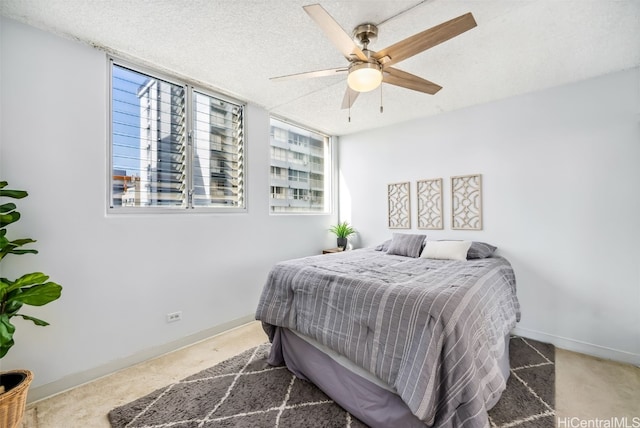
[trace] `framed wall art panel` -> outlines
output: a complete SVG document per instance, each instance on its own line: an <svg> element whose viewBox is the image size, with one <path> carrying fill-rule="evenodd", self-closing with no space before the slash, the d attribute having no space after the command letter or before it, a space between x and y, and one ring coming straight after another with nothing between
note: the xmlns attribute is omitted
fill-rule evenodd
<svg viewBox="0 0 640 428"><path fill-rule="evenodd" d="M451 222L451 228L455 230L482 230L482 177L480 173L474 175L456 176L451 178Z"/></svg>
<svg viewBox="0 0 640 428"><path fill-rule="evenodd" d="M438 230L443 229L443 197L442 193L443 185L443 181L441 177L436 179L417 180L417 197L418 211L417 216L419 229L429 229Z"/></svg>
<svg viewBox="0 0 640 428"><path fill-rule="evenodd" d="M402 183L394 183L388 185L388 227L392 229L408 229L411 227L410 220L410 182L404 182Z"/></svg>

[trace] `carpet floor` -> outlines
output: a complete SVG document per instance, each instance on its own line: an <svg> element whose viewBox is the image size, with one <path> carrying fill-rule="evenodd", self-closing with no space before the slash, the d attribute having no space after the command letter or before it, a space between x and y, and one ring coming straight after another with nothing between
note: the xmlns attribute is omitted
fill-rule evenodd
<svg viewBox="0 0 640 428"><path fill-rule="evenodd" d="M214 427L367 427L363 423L353 417L312 384L296 378L284 367L271 367L265 362L270 345L266 344L249 350L230 359L111 411L108 416L113 428L151 428L170 427L181 428ZM492 427L506 427L540 428L554 426L555 352L554 346L513 336L510 345L511 376L499 402L489 413L489 422Z"/></svg>

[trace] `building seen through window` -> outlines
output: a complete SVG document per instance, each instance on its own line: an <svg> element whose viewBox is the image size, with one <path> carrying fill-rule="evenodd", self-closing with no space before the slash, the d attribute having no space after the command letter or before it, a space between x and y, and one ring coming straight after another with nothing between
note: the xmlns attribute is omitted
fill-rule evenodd
<svg viewBox="0 0 640 428"><path fill-rule="evenodd" d="M244 209L244 106L198 90L186 83L175 82L113 63L112 67L111 92L111 147L110 208L115 209L156 208L228 208Z"/></svg>
<svg viewBox="0 0 640 428"><path fill-rule="evenodd" d="M272 213L315 213L328 212L330 208L329 204L331 199L331 174L330 137L315 131L300 127L272 117L270 137L271 148L270 183L270 209Z"/></svg>

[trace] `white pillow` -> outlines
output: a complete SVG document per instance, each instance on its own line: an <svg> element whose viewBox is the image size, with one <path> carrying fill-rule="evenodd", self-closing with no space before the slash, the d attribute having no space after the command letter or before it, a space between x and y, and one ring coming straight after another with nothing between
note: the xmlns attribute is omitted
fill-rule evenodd
<svg viewBox="0 0 640 428"><path fill-rule="evenodd" d="M427 241L425 246L421 254L420 258L422 258L456 260L467 260L467 253L472 243L471 241Z"/></svg>

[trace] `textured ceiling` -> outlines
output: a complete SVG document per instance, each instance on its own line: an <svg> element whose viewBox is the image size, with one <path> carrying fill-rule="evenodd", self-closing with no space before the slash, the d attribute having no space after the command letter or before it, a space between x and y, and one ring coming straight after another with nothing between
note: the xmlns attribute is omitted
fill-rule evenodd
<svg viewBox="0 0 640 428"><path fill-rule="evenodd" d="M420 1L321 1L322 5L349 34L356 25L366 22L379 24L379 37L369 48L376 51L418 32L470 11L478 23L476 28L394 66L440 84L444 89L432 96L384 84L381 90L361 94L351 111L351 123L347 111L339 109L346 86L346 76L274 82L269 77L342 66L347 62L301 7L314 0L181 0L1 0L2 15L58 34L77 39L205 83L232 96L261 106L273 113L335 135L343 135L555 86L633 67L640 65L640 0L480 0L466 1L444 0ZM381 93L385 113L379 112Z"/></svg>

